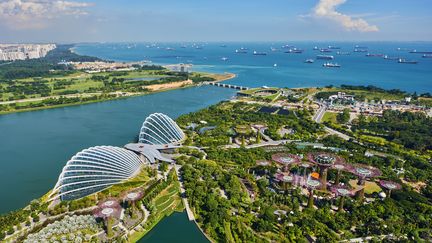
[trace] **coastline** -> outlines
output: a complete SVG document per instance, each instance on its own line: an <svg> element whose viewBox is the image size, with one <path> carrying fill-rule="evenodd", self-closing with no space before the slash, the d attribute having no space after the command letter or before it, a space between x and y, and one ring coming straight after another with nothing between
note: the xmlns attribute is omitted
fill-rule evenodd
<svg viewBox="0 0 432 243"><path fill-rule="evenodd" d="M59 108L71 106L85 105L95 103L103 102L107 101L118 100L137 97L147 95L174 90L195 87L202 85L200 84L195 84L191 84L183 85L178 87L162 88L163 89L153 90L149 92L137 93L133 95L125 96L121 96L113 98L108 98L97 100L65 104L53 105L54 106L39 107L29 108L17 110L9 111L0 111L0 116L9 114L26 112L42 110ZM235 78L237 74L229 73L224 73L224 75L228 75L228 77L220 78L212 82L221 82ZM222 74L217 74L211 73L211 75L220 75ZM48 99L49 97L45 97Z"/></svg>

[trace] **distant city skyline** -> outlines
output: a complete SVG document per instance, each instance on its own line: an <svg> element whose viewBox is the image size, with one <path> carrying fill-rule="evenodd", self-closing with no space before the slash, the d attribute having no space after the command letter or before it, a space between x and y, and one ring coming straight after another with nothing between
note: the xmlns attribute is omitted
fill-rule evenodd
<svg viewBox="0 0 432 243"><path fill-rule="evenodd" d="M74 0L64 1L42 0L0 0L0 43L23 43L46 42L68 43L79 42L134 42L157 41L175 42L192 41L290 41L310 40L319 41L432 41L432 13L432 0L419 0L413 1L401 0L309 0L229 1L225 0L215 1L196 0L182 1L169 0L153 2L134 0L125 1L111 0Z"/></svg>

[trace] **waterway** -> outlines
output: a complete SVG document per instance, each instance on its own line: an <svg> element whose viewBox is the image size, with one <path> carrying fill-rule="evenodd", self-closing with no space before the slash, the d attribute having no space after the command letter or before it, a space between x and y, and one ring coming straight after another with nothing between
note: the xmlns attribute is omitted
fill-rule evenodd
<svg viewBox="0 0 432 243"><path fill-rule="evenodd" d="M148 233L140 240L137 242L142 243L160 243L165 242L188 243L207 243L209 242L206 238L200 231L194 222L188 220L186 212L185 211L181 213L174 213L168 217L165 218L160 222Z"/></svg>
<svg viewBox="0 0 432 243"><path fill-rule="evenodd" d="M189 113L230 98L235 94L235 90L211 86L201 86L158 93L125 99L90 104L29 112L0 115L0 193L1 197L0 214L26 206L30 200L40 197L53 187L65 163L75 154L83 149L93 146L102 145L108 145L121 146L133 140L138 133L144 119L150 114L156 112L161 112L175 118L182 114Z"/></svg>

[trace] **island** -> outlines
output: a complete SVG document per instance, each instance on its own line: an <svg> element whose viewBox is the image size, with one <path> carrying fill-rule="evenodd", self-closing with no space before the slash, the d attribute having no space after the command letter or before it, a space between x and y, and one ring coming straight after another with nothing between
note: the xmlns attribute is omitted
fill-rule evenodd
<svg viewBox="0 0 432 243"><path fill-rule="evenodd" d="M432 203L432 139L432 120L428 94L416 95L400 91L358 86L307 88L294 89L266 87L241 89L235 98L192 113L183 115L174 120L162 113L151 114L144 121L134 141L121 147L109 146L96 146L80 151L67 162L52 190L26 207L0 216L0 239L6 242L64 241L81 242L135 242L149 232L160 220L176 211L186 211L189 220L195 222L210 242L281 242L396 241L418 242L431 241Z"/></svg>

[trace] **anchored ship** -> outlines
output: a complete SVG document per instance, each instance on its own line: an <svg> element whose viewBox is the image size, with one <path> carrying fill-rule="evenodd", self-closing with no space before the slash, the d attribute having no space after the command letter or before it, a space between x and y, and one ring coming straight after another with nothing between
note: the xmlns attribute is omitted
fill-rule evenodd
<svg viewBox="0 0 432 243"><path fill-rule="evenodd" d="M326 62L328 63L324 63L323 66L323 67L332 68L338 68L342 66L336 63Z"/></svg>
<svg viewBox="0 0 432 243"><path fill-rule="evenodd" d="M317 59L326 60L333 60L334 58L334 56L330 55L317 55L316 57Z"/></svg>
<svg viewBox="0 0 432 243"><path fill-rule="evenodd" d="M414 60L408 60L400 58L398 61L398 63L407 64L417 64L418 62Z"/></svg>
<svg viewBox="0 0 432 243"><path fill-rule="evenodd" d="M255 51L254 50L253 55L261 55L264 56L268 54L264 52L259 52Z"/></svg>

